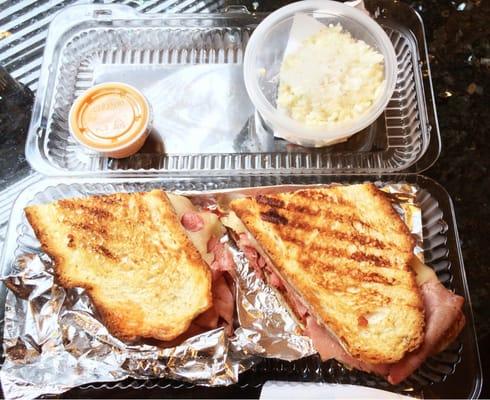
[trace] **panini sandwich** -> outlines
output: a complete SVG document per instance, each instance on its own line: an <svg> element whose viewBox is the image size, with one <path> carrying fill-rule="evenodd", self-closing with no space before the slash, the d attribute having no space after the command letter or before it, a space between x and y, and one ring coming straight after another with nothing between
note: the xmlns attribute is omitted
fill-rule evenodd
<svg viewBox="0 0 490 400"><path fill-rule="evenodd" d="M257 273L281 293L298 319L305 335L309 335L323 360L334 358L350 367L382 375L392 383L398 383L409 375L430 355L441 350L455 338L463 326L462 299L443 288L432 271L423 265L415 264L413 252L414 242L407 227L394 210L389 199L372 184L309 189L237 199L230 203L231 213L222 220L234 233L238 245L244 252ZM435 326L435 320L450 309L451 317L444 327ZM447 304L448 308L434 307L434 301Z"/></svg>
<svg viewBox="0 0 490 400"><path fill-rule="evenodd" d="M124 340L147 338L169 341L186 335L190 328L208 326L210 317L217 321L220 314L216 312L213 300L220 299L228 288L219 283L215 285L210 267L206 261L213 262L213 256L202 243L213 234L219 235L223 228L216 216L195 212L188 199L178 196L169 196L161 189L143 193L118 193L109 195L60 200L52 203L27 207L25 211L28 219L42 245L42 249L52 258L57 279L60 284L67 288L81 287L86 289L103 321L111 333ZM220 288L217 296L214 290ZM177 214L176 206L181 212Z"/></svg>

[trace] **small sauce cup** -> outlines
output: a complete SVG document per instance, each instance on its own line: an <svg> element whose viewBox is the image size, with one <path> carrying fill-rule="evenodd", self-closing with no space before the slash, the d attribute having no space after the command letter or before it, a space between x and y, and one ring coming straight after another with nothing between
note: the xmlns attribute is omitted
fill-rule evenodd
<svg viewBox="0 0 490 400"><path fill-rule="evenodd" d="M69 129L71 134L78 143L87 148L113 158L125 158L139 151L149 134L151 121L151 109L147 100L139 90L129 85L116 82L98 84L89 89L76 99L70 110L69 119Z"/></svg>

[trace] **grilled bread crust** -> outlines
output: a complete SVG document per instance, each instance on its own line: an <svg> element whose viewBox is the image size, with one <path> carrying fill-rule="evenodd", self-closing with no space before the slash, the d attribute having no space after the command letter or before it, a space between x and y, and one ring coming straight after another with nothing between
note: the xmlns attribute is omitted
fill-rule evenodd
<svg viewBox="0 0 490 400"><path fill-rule="evenodd" d="M153 338L161 340L170 340L185 332L194 318L212 305L211 282L210 270L186 235L165 193L159 189L146 193L119 193L110 195L60 200L52 203L27 207L25 211L28 219L42 245L42 249L54 260L55 273L60 284L66 288L82 287L86 289L108 329L114 335L124 340L134 340L140 338Z"/></svg>
<svg viewBox="0 0 490 400"><path fill-rule="evenodd" d="M388 198L372 184L355 185L299 190L294 192L274 194L234 200L230 204L231 209L238 215L252 235L256 238L274 264L277 271L295 290L308 306L311 313L336 336L351 355L365 362L375 364L396 362L409 352L420 346L424 335L424 310L422 298L409 262L413 256L414 242L407 227L394 210Z"/></svg>

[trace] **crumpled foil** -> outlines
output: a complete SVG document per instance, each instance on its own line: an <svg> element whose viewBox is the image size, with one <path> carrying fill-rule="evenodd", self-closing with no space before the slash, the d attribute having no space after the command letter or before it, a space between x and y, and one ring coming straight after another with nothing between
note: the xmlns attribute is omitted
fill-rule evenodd
<svg viewBox="0 0 490 400"><path fill-rule="evenodd" d="M300 326L276 291L258 278L242 252L229 241L227 245L237 266L235 275L237 326L232 337L228 337L221 327L190 338L174 348L163 348L147 344L126 344L110 334L98 317L89 297L83 289L65 289L56 284L50 259L43 254L22 256L12 268L12 273L2 279L9 289L6 298L3 348L5 359L0 375L4 396L8 399L30 399L46 394L59 394L77 386L89 383L118 381L129 377L142 379L161 377L182 380L209 386L227 385L237 382L239 374L253 366L261 357L276 358L292 361L316 353L311 340L301 334ZM416 202L417 187L409 184L378 184L392 199L394 208L404 220L417 241L416 254L422 257L422 220L421 211ZM251 189L226 190L227 195L251 194ZM282 187L273 187L267 191L280 191ZM286 191L299 187L283 186Z"/></svg>
<svg viewBox="0 0 490 400"><path fill-rule="evenodd" d="M383 191L391 198L393 207L400 216L407 226L412 235L415 240L414 254L424 263L423 246L423 231L422 212L417 200L418 186L406 183L391 183L389 184L377 183L378 188Z"/></svg>
<svg viewBox="0 0 490 400"><path fill-rule="evenodd" d="M298 326L285 307L280 303L271 289L256 277L244 255L229 245L236 262L236 298L238 327L230 339L221 327L190 338L176 347L163 349L149 344L129 345L112 336L99 319L89 297L83 289L65 289L55 283L52 265L48 257L41 255L27 255L19 258L13 273L3 279L9 290L6 298L3 352L6 359L0 374L4 395L8 399L30 399L45 394L57 394L86 383L118 381L129 377L144 378L166 377L210 386L227 385L237 382L239 374L254 365L258 360L257 355L293 360L314 354L315 350L309 338L301 336Z"/></svg>

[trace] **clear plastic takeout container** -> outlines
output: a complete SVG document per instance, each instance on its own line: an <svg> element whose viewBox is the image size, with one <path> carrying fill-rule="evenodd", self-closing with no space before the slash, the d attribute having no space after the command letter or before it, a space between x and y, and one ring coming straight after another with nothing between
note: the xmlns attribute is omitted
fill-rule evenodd
<svg viewBox="0 0 490 400"><path fill-rule="evenodd" d="M144 380L127 379L120 382L95 382L73 390L65 395L69 398L132 397L139 398L181 397L192 398L258 398L261 386L268 380L323 382L360 385L377 388L420 398L476 398L481 390L481 369L472 315L471 304L459 243L452 203L446 191L434 181L421 175L351 176L335 176L327 174L292 175L268 175L253 174L245 175L203 177L191 176L131 176L57 177L45 178L27 187L10 206L12 210L0 265L1 276L9 274L15 264L16 258L26 254L43 252L24 212L24 207L35 204L45 203L61 199L119 192L132 192L162 189L195 195L212 191L237 190L242 193L256 193L263 186L290 185L349 184L367 181L396 182L405 182L416 185L419 189L416 198L422 213L424 260L434 270L442 284L465 298L464 312L467 319L466 325L458 339L444 351L430 358L409 378L395 387L380 377L346 368L334 360L322 362L318 356L312 356L292 362L275 359L264 359L250 370L242 374L238 383L227 387L203 387L198 384L167 379L151 378ZM0 282L0 318L3 314L7 288ZM6 204L6 199L0 198L0 208Z"/></svg>
<svg viewBox="0 0 490 400"><path fill-rule="evenodd" d="M294 3L281 8L271 14L260 23L249 40L244 59L244 74L247 91L254 105L268 127L273 130L275 135L302 146L320 147L343 140L364 129L375 121L385 109L395 89L397 78L397 60L395 51L389 37L379 24L366 13L353 7L329 0L307 0ZM382 89L371 106L355 120L313 128L293 119L283 111L278 109L276 104L281 66L293 33L293 26L299 13L308 16L326 26L338 24L355 39L363 41L384 56L384 81Z"/></svg>
<svg viewBox="0 0 490 400"><path fill-rule="evenodd" d="M424 33L420 18L408 5L387 0L366 1L369 11L389 37L396 54L397 70L396 87L384 112L370 125L343 143L321 148L303 147L273 136L272 132L263 129L260 113L255 109L246 91L243 73L243 60L250 37L267 14L249 12L243 8L230 8L227 12L216 14L142 14L127 6L110 4L86 4L67 7L55 17L49 29L39 83L26 145L26 158L34 169L46 175L115 174L154 173L214 175L218 174L283 173L354 173L421 172L434 163L440 151L440 139L436 116ZM70 108L77 97L94 85L115 81L135 86L147 98L153 111L153 124L146 143L136 154L121 160L88 150L74 140L69 133L68 118Z"/></svg>

